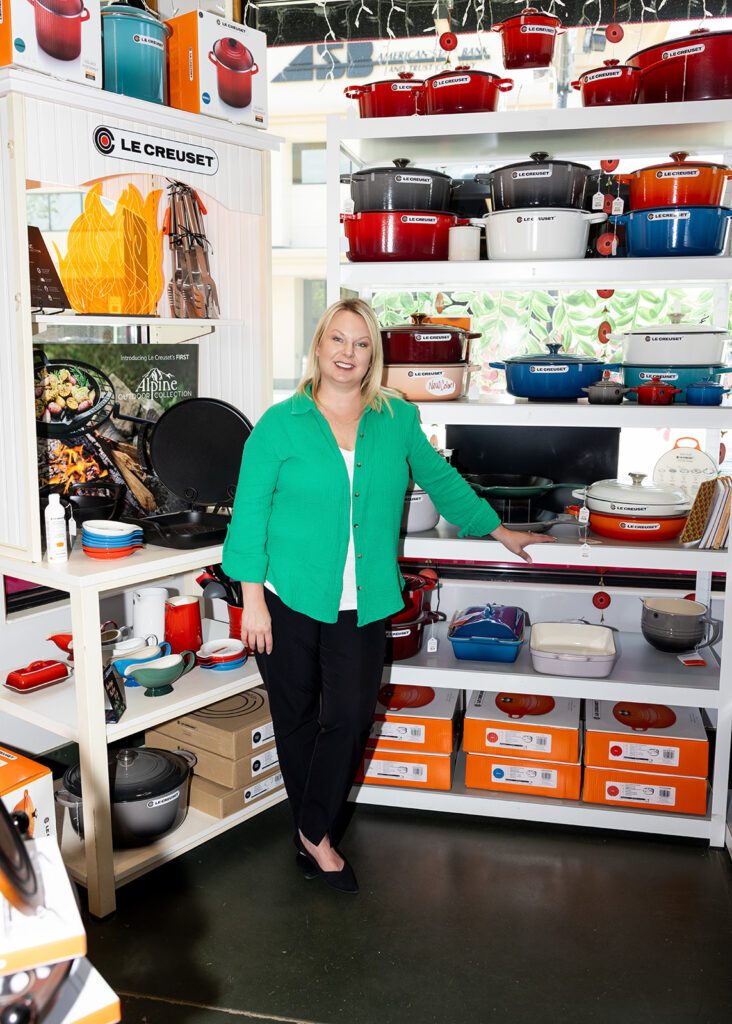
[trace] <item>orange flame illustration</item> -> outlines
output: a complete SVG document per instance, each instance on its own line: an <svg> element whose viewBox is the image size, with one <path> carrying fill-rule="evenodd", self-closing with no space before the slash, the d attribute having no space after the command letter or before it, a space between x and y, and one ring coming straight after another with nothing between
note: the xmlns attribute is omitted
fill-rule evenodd
<svg viewBox="0 0 732 1024"><path fill-rule="evenodd" d="M68 233L66 257L62 256L57 248L60 276L72 307L77 312L91 314L153 315L163 290L163 231L157 227L157 207L162 190L153 190L143 199L141 193L130 183L122 193L112 214L106 209L101 199L101 186L98 182L86 194L84 211L73 223Z"/></svg>

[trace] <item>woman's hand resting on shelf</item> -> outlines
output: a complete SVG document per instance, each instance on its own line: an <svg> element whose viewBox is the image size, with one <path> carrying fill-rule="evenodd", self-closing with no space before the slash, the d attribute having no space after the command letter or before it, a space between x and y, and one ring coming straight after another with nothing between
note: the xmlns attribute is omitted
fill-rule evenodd
<svg viewBox="0 0 732 1024"><path fill-rule="evenodd" d="M541 534L510 530L501 525L494 530L490 535L512 553L518 556L528 563L532 563L532 558L524 549L530 545L555 542L556 538Z"/></svg>

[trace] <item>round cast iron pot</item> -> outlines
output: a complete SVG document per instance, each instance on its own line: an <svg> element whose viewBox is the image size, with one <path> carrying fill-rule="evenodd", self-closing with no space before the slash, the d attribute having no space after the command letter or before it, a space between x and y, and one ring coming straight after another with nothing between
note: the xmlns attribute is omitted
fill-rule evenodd
<svg viewBox="0 0 732 1024"><path fill-rule="evenodd" d="M722 404L723 395L730 393L730 389L725 387L721 384L713 382L709 380L701 380L686 386L686 400L687 404L692 405L718 406Z"/></svg>
<svg viewBox="0 0 732 1024"><path fill-rule="evenodd" d="M34 8L36 37L39 47L50 56L58 60L71 61L79 57L81 50L81 25L90 19L90 12L84 5L83 0L45 0L45 4L39 0L28 0Z"/></svg>
<svg viewBox="0 0 732 1024"><path fill-rule="evenodd" d="M420 114L444 114L478 112L492 112L496 110L501 92L509 92L513 87L513 80L496 75L489 72L473 70L467 65L459 65L452 69L442 72L426 79L417 95L417 109Z"/></svg>
<svg viewBox="0 0 732 1024"><path fill-rule="evenodd" d="M591 70L580 75L579 79L572 82L572 87L580 91L583 106L635 104L637 100L643 75L640 69L626 64L622 66L617 58L603 61L605 67Z"/></svg>
<svg viewBox="0 0 732 1024"><path fill-rule="evenodd" d="M449 229L460 221L455 215L446 213L417 213L410 211L372 211L341 215L349 245L346 257L352 262L371 261L408 261L447 260L449 247Z"/></svg>
<svg viewBox="0 0 732 1024"><path fill-rule="evenodd" d="M679 388L682 393L674 396L674 402L680 405L684 400L684 393L688 387L703 378L709 379L716 383L720 383L722 375L732 371L732 367L712 363L687 365L682 364L650 365L623 363L623 376L625 386L631 389L647 383L657 377L664 383ZM627 397L629 401L637 401L636 393L630 389Z"/></svg>
<svg viewBox="0 0 732 1024"><path fill-rule="evenodd" d="M630 187L630 209L634 211L644 209L669 207L708 206L718 207L721 203L726 184L732 177L732 169L724 165L694 161L687 162L688 152L676 152L671 154L671 163L654 164L629 174L616 175L615 180Z"/></svg>
<svg viewBox="0 0 732 1024"><path fill-rule="evenodd" d="M718 640L721 633L721 623L709 616L707 606L700 602L690 601L680 598L645 598L643 602L643 608L641 618L641 631L647 642L657 649L667 652L681 652L690 650L701 645L712 645Z"/></svg>
<svg viewBox="0 0 732 1024"><path fill-rule="evenodd" d="M518 14L492 26L492 30L501 33L504 64L507 70L549 67L553 57L555 40L561 25L559 17L528 7Z"/></svg>
<svg viewBox="0 0 732 1024"><path fill-rule="evenodd" d="M407 659L413 657L418 654L422 646L425 626L433 622L447 618L444 613L430 611L422 614L416 620L401 622L393 625L389 623L386 628L386 646L385 661L389 662Z"/></svg>
<svg viewBox="0 0 732 1024"><path fill-rule="evenodd" d="M226 37L216 41L208 55L209 60L217 67L217 88L220 100L230 106L240 109L251 104L252 76L258 72L258 65L254 62L251 52L237 39Z"/></svg>
<svg viewBox="0 0 732 1024"><path fill-rule="evenodd" d="M609 218L611 223L625 225L628 253L629 257L702 256L720 255L724 250L732 209L715 206L689 206L685 208L659 208L638 210Z"/></svg>
<svg viewBox="0 0 732 1024"><path fill-rule="evenodd" d="M446 211L449 207L452 188L452 177L441 172L409 167L408 159L394 159L394 167L381 167L365 169L340 176L341 183L349 184L355 212L372 211Z"/></svg>
<svg viewBox="0 0 732 1024"><path fill-rule="evenodd" d="M655 518L669 516L675 516L688 513L691 504L683 492L649 483L644 485L645 474L630 473L631 483L620 480L611 479L596 481L587 487L573 490L572 496L583 501L592 512Z"/></svg>
<svg viewBox="0 0 732 1024"><path fill-rule="evenodd" d="M625 388L621 383L609 379L607 380L603 379L582 389L587 393L589 404L621 404L624 396L629 389Z"/></svg>
<svg viewBox="0 0 732 1024"><path fill-rule="evenodd" d="M471 340L481 337L480 332L469 332L459 328L441 324L417 323L413 324L390 326L381 330L385 364L400 363L430 364L439 363L456 363L469 360L469 344Z"/></svg>
<svg viewBox="0 0 732 1024"><path fill-rule="evenodd" d="M343 91L347 98L358 99L359 117L367 117L409 116L417 113L416 104L416 96L422 85L422 81L414 79L412 72L400 72L397 79L392 79L360 85L349 86Z"/></svg>
<svg viewBox="0 0 732 1024"><path fill-rule="evenodd" d="M440 515L428 492L415 486L409 486L405 495L404 506L400 527L401 532L405 534L421 533L434 529L439 521Z"/></svg>
<svg viewBox="0 0 732 1024"><path fill-rule="evenodd" d="M101 9L103 54L103 86L105 90L161 104L167 104L167 79L166 66L167 40L171 33L171 28L156 15L122 0Z"/></svg>
<svg viewBox="0 0 732 1024"><path fill-rule="evenodd" d="M627 63L645 70L637 102L644 103L689 101L732 98L732 62L729 57L732 44L732 30L713 32L703 28L694 31L685 37L653 45L635 53L628 59Z"/></svg>
<svg viewBox="0 0 732 1024"><path fill-rule="evenodd" d="M507 391L514 396L543 401L565 401L583 397L585 388L602 378L604 371L618 369L620 364L606 364L592 357L586 358L559 352L559 343L548 344L549 354L535 354L512 357L501 362L490 362L489 367L505 370Z"/></svg>
<svg viewBox="0 0 732 1024"><path fill-rule="evenodd" d="M684 394L684 390L676 388L667 382L662 381L660 377L656 376L649 381L636 387L627 390L636 394L638 404L649 405L669 405L674 403L676 394Z"/></svg>
<svg viewBox="0 0 732 1024"><path fill-rule="evenodd" d="M546 152L533 152L529 160L496 169L486 174L477 174L474 179L477 183L490 186L493 211L532 207L581 208L586 179L591 169L588 165L559 160L550 160Z"/></svg>
<svg viewBox="0 0 732 1024"><path fill-rule="evenodd" d="M681 533L688 518L687 514L664 517L637 517L602 513L589 511L589 529L597 534L615 540L647 542L662 542L674 539ZM567 506L566 510L570 515L579 516L580 506Z"/></svg>
<svg viewBox="0 0 732 1024"><path fill-rule="evenodd" d="M437 579L428 578L420 574L403 574L404 584L402 591L402 597L404 601L404 609L390 616L390 623L413 622L420 618L424 610L425 597L437 586Z"/></svg>
<svg viewBox="0 0 732 1024"><path fill-rule="evenodd" d="M170 752L162 749L141 747L109 751L108 758L111 801L113 843L119 847L132 847L145 845L162 837L177 828L186 817L189 782L196 759L193 754L185 751ZM84 831L80 765L76 764L65 771L63 778L63 788L56 793L57 802L69 808L72 827L82 839Z"/></svg>

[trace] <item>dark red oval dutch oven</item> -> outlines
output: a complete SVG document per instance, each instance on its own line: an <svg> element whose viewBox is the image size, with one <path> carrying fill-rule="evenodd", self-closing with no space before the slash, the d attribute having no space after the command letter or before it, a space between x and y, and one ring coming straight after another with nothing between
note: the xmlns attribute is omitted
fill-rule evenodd
<svg viewBox="0 0 732 1024"><path fill-rule="evenodd" d="M513 87L513 79L503 78L489 72L471 70L468 65L459 65L453 70L444 71L426 79L417 94L417 113L428 114L480 112L492 112L496 110L501 92L509 92Z"/></svg>
<svg viewBox="0 0 732 1024"><path fill-rule="evenodd" d="M684 37L647 47L628 58L627 64L644 70L638 102L672 102L732 98L732 30L714 32L701 28Z"/></svg>
<svg viewBox="0 0 732 1024"><path fill-rule="evenodd" d="M401 660L413 657L420 652L422 646L425 626L433 622L446 619L444 613L430 611L423 613L417 620L395 623L388 623L386 629L386 645L385 662Z"/></svg>
<svg viewBox="0 0 732 1024"><path fill-rule="evenodd" d="M603 62L605 66L585 72L577 80L572 82L572 87L581 92L582 106L636 104L641 84L642 72L638 67L622 64L616 59L608 59Z"/></svg>
<svg viewBox="0 0 732 1024"><path fill-rule="evenodd" d="M546 67L550 65L553 57L555 39L561 28L561 20L554 15L539 11L535 8L527 7L518 15L514 16L492 26L492 30L501 33L504 65L508 70Z"/></svg>
<svg viewBox="0 0 732 1024"><path fill-rule="evenodd" d="M727 181L732 177L732 170L725 165L701 162L687 162L688 153L682 152L670 153L672 162L651 165L628 174L614 175L616 183L630 185L629 210L635 210L675 206L720 206Z"/></svg>
<svg viewBox="0 0 732 1024"><path fill-rule="evenodd" d="M341 214L341 218L349 244L346 257L352 262L371 261L410 261L447 260L449 228L459 223L468 223L453 214L433 212L427 213L408 211L364 211L354 214Z"/></svg>
<svg viewBox="0 0 732 1024"><path fill-rule="evenodd" d="M402 591L402 597L404 601L404 608L390 617L391 624L418 620L424 609L425 596L437 586L437 579L428 578L420 574L403 574L405 586Z"/></svg>
<svg viewBox="0 0 732 1024"><path fill-rule="evenodd" d="M416 80L411 72L400 72L397 79L392 79L360 85L349 86L343 91L348 98L358 99L359 117L368 117L409 116L416 113L416 97L423 84L422 80Z"/></svg>
<svg viewBox="0 0 732 1024"><path fill-rule="evenodd" d="M28 0L34 8L36 37L40 48L50 56L63 61L75 60L81 52L81 24L90 19L90 12L86 9L82 0Z"/></svg>
<svg viewBox="0 0 732 1024"><path fill-rule="evenodd" d="M251 102L252 77L259 70L250 51L237 39L226 37L216 41L209 55L209 59L217 68L217 87L220 99L231 107L242 108L248 106Z"/></svg>

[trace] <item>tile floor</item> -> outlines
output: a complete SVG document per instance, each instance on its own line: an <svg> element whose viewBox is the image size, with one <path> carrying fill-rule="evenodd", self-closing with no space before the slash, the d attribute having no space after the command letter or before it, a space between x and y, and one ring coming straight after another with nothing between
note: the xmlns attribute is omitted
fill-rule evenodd
<svg viewBox="0 0 732 1024"><path fill-rule="evenodd" d="M294 866L289 812L284 803L118 891L118 911L104 922L87 917L89 958L122 996L124 1024L269 1024L280 1021L313 1024L509 1024L727 1024L732 1018L732 865L728 853L694 842L359 807L343 845L357 872L362 891L356 898L331 891L319 880L305 881Z"/></svg>

